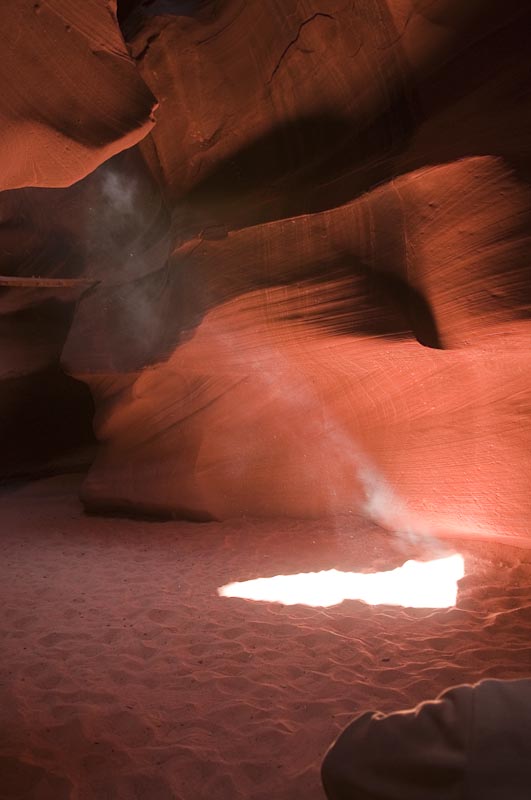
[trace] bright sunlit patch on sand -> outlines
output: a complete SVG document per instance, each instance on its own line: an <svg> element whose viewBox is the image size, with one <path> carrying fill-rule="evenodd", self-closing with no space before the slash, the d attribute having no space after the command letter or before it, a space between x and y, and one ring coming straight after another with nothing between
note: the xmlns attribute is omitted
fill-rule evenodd
<svg viewBox="0 0 531 800"><path fill-rule="evenodd" d="M418 608L444 608L454 606L457 598L458 582L464 575L464 559L460 554L425 562L410 560L397 569L376 573L357 573L334 570L278 576L228 584L218 589L218 595L225 597L234 597L259 601L277 602L286 605L300 604L317 607L326 607L336 605L348 599L360 600L372 605L384 604Z"/></svg>

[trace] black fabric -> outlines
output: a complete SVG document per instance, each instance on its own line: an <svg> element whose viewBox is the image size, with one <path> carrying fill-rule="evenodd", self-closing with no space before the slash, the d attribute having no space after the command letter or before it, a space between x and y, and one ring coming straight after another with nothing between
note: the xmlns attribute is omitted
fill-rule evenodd
<svg viewBox="0 0 531 800"><path fill-rule="evenodd" d="M487 680L473 686L459 686L446 691L436 700L423 703L416 708L387 715L378 712L363 714L352 722L339 737L326 756L322 768L322 780L328 800L531 800L531 680L503 681Z"/></svg>

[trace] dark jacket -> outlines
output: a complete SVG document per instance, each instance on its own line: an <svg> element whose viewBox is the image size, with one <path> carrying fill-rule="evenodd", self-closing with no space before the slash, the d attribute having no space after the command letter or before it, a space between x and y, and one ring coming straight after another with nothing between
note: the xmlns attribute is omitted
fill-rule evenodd
<svg viewBox="0 0 531 800"><path fill-rule="evenodd" d="M422 703L413 709L387 715L369 712L355 719L344 731L326 755L322 768L323 785L329 800L531 800L531 679L506 681L486 680L472 686L464 685L447 690L436 700Z"/></svg>

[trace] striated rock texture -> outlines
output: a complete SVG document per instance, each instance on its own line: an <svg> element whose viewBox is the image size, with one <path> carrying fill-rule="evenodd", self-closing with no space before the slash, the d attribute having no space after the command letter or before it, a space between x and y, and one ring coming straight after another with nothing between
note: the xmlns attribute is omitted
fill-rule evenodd
<svg viewBox="0 0 531 800"><path fill-rule="evenodd" d="M118 17L147 96L157 97L156 124L135 148L114 158L68 190L31 189L7 199L45 222L19 238L34 247L14 254L11 274L59 276L77 280L66 287L10 288L9 299L31 291L31 302L57 301L57 292L74 292L77 301L71 323L45 339L62 343L62 369L90 387L96 406L94 425L100 448L81 493L87 509L207 519L251 515L318 517L360 511L386 527L415 534L483 536L530 543L531 399L530 321L531 115L527 32L531 16L527 1L417 0L173 2L122 3ZM52 256L59 228L69 244L59 261Z"/></svg>
<svg viewBox="0 0 531 800"><path fill-rule="evenodd" d="M86 175L108 158L142 139L153 125L152 112L156 101L138 75L133 61L128 55L115 23L112 4L103 0L84 0L83 5L66 0L22 0L6 6L2 13L2 58L0 62L2 149L0 160L0 189L9 189L27 186L67 186Z"/></svg>
<svg viewBox="0 0 531 800"><path fill-rule="evenodd" d="M67 187L92 172L112 156L137 143L153 127L156 100L139 75L119 32L112 6L100 0L87 0L80 5L66 0L23 0L4 4L0 12L2 27L2 54L0 60L0 122L2 134L0 158L0 252L0 478L53 471L55 463L63 469L86 462L87 454L80 455L94 439L91 430L92 402L87 388L64 374L59 365L60 354L72 317L76 298L92 284L94 260L105 273L116 272L116 261L105 257L105 240L116 235L98 184L97 173L69 189L48 189L36 187Z"/></svg>

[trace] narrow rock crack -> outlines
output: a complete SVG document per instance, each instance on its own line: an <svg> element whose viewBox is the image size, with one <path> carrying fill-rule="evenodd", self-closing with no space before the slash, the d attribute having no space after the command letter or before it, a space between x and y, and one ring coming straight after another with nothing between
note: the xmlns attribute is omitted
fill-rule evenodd
<svg viewBox="0 0 531 800"><path fill-rule="evenodd" d="M282 62L291 48L299 40L303 28L319 17L323 18L334 19L333 15L322 12L317 12L305 20L300 24L295 36L287 45L281 54L279 59L268 81L268 86L272 82L281 65Z"/></svg>

